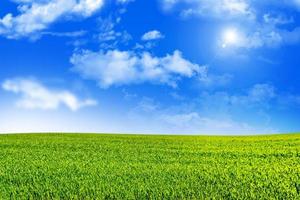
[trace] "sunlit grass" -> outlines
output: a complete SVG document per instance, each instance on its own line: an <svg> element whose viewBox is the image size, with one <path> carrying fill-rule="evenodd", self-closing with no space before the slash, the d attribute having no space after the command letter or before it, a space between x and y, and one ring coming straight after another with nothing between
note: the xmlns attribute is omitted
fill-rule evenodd
<svg viewBox="0 0 300 200"><path fill-rule="evenodd" d="M287 135L235 137L183 136L157 136L123 135L63 134L25 134L21 135L0 135L0 199L108 199L222 199L300 199L300 135L296 134Z"/></svg>

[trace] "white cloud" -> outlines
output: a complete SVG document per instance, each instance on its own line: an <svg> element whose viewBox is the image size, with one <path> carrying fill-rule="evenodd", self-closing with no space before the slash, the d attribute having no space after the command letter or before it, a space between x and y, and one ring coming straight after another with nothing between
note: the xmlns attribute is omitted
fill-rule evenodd
<svg viewBox="0 0 300 200"><path fill-rule="evenodd" d="M249 90L248 94L248 98L252 101L257 102L264 102L275 97L276 96L275 89L272 85L268 84L256 84Z"/></svg>
<svg viewBox="0 0 300 200"><path fill-rule="evenodd" d="M261 133L265 131L268 132L269 124L271 117L267 114L270 109L270 101L275 99L277 95L273 86L269 84L255 84L243 94L229 94L226 92L217 92L209 93L205 92L197 98L184 103L183 105L176 105L175 108L159 112L164 109L158 108L156 110L159 114L159 120L163 121L173 127L174 131L181 130L185 132L197 133L212 133L216 134L220 133L225 134ZM238 118L239 113L244 113L249 111L249 115L258 117L255 119ZM265 127L258 127L255 123L262 125ZM256 119L260 123L254 122ZM261 116L262 112L265 115ZM243 114L240 115L244 117Z"/></svg>
<svg viewBox="0 0 300 200"><path fill-rule="evenodd" d="M266 32L263 30L258 30L251 35L245 36L242 41L242 42L238 44L240 46L238 47L253 48L257 48L265 46L272 47L277 46L282 42L282 38L281 34L273 30L270 30L270 32Z"/></svg>
<svg viewBox="0 0 300 200"><path fill-rule="evenodd" d="M135 1L133 0L117 0L117 3L121 4L125 4Z"/></svg>
<svg viewBox="0 0 300 200"><path fill-rule="evenodd" d="M163 0L163 7L167 10L169 10L175 7L176 5L183 4L185 5L185 9L183 9L182 14L184 16L193 15L208 16L225 18L229 17L244 16L248 18L254 18L255 16L247 0L219 0L215 1L209 0Z"/></svg>
<svg viewBox="0 0 300 200"><path fill-rule="evenodd" d="M103 4L103 0L79 0L74 6L71 12L76 13L85 17L91 16L94 12L98 10ZM61 1L63 0L58 0Z"/></svg>
<svg viewBox="0 0 300 200"><path fill-rule="evenodd" d="M233 19L236 26L235 28L239 30L239 37L237 41L229 45L226 51L230 50L242 49L249 49L266 47L270 48L277 47L284 45L292 45L300 42L299 31L299 27L294 27L293 31L290 27L289 30L280 25L290 24L294 24L294 19L291 13L286 15L279 10L285 6L292 6L297 9L300 8L300 0L289 0L279 1L271 0L258 2L249 0L218 0L214 1L210 0L162 0L163 7L167 10L179 11L183 17L194 15L206 18L211 17L227 21L232 21ZM223 40L220 45L224 50L224 41ZM270 6L270 8L266 13L265 7Z"/></svg>
<svg viewBox="0 0 300 200"><path fill-rule="evenodd" d="M234 28L229 29L235 30L234 35L234 40L229 42L227 41L228 39L224 37L224 34L228 28L223 31L223 32L219 34L219 41L220 51L234 51L238 49L252 49L265 47L270 48L274 48L283 46L288 45L292 45L300 43L300 27L297 27L291 30L286 30L278 27L275 25L279 25L283 23L289 23L288 19L280 18L272 18L264 16L267 19L264 19L265 22L260 24L256 23L246 28L242 26L238 26Z"/></svg>
<svg viewBox="0 0 300 200"><path fill-rule="evenodd" d="M29 1L17 1L19 14L16 16L14 16L10 13L6 14L0 21L0 35L4 35L8 38L18 38L28 36L33 36L33 34L46 29L53 23L65 16L71 17L75 16L82 17L89 17L99 9L103 6L103 0L49 0L45 1L31 0Z"/></svg>
<svg viewBox="0 0 300 200"><path fill-rule="evenodd" d="M219 118L210 118L201 116L196 112L189 112L191 113L169 114L160 115L159 119L163 122L169 125L175 133L179 130L185 133L196 134L228 134L232 135L237 134L252 134L257 133L257 130L246 123L242 122L236 122L229 118L217 119Z"/></svg>
<svg viewBox="0 0 300 200"><path fill-rule="evenodd" d="M237 42L227 47L230 48L243 48L248 49L266 47L272 48L287 45L292 45L296 44L300 42L300 27L296 27L296 28L290 31L288 30L279 29L275 27L271 27L265 26L267 27L260 27L248 34L240 33L239 38L239 42Z"/></svg>
<svg viewBox="0 0 300 200"><path fill-rule="evenodd" d="M151 30L153 31L150 31L144 34L141 39L145 41L153 40L157 40L162 38L165 37L161 34L162 33L156 30Z"/></svg>
<svg viewBox="0 0 300 200"><path fill-rule="evenodd" d="M214 109L218 109L225 113L224 108L228 109L229 107L234 108L238 108L245 109L248 107L252 107L264 105L263 107L266 108L270 101L271 100L277 97L276 91L273 85L267 84L263 83L265 84L256 84L254 85L245 92L245 94L236 95L232 95L226 92L219 91L219 92L208 94L210 93L204 93L202 94L200 99L204 109L208 109L209 108Z"/></svg>
<svg viewBox="0 0 300 200"><path fill-rule="evenodd" d="M276 15L268 13L267 13L263 15L263 19L265 23L275 25L289 24L294 22L294 19L291 17L287 18L286 16L282 15Z"/></svg>
<svg viewBox="0 0 300 200"><path fill-rule="evenodd" d="M77 98L74 94L68 91L64 90L51 90L35 80L21 78L19 79L8 79L2 84L2 88L7 91L12 92L21 96L19 100L16 103L18 107L29 109L41 109L46 110L57 109L60 105L64 105L73 111L77 111L79 109L83 107L96 105L96 101L91 99L87 99L82 101Z"/></svg>
<svg viewBox="0 0 300 200"><path fill-rule="evenodd" d="M206 66L203 71L202 76L199 77L199 81L201 84L201 86L210 87L215 87L224 86L231 82L233 78L234 77L230 74L220 74L222 75L214 74L209 74L208 67Z"/></svg>
<svg viewBox="0 0 300 200"><path fill-rule="evenodd" d="M101 43L100 46L102 49L110 49L114 48L120 44L127 44L132 38L132 36L126 31L117 31L116 29L116 25L121 22L120 21L121 18L120 17L114 18L110 16L111 17L105 18L100 18L99 21L100 26L99 29L99 34L97 35L96 36L100 42Z"/></svg>
<svg viewBox="0 0 300 200"><path fill-rule="evenodd" d="M41 35L47 35L59 37L69 37L74 38L84 36L87 32L88 31L79 30L81 31L67 32L41 32Z"/></svg>
<svg viewBox="0 0 300 200"><path fill-rule="evenodd" d="M182 134L227 134L231 135L236 134L253 134L271 132L275 131L269 127L268 121L261 127L251 121L251 123L246 119L238 118L230 108L231 104L228 102L230 98L225 97L225 94L216 95L212 94L207 97L203 95L196 99L190 99L181 104L171 105L166 107L151 99L147 98L143 98L129 114L129 118L140 126L143 127L151 127L151 130L156 129L159 133ZM265 116L260 116L256 115L260 123L264 122ZM234 104L240 108L245 106L240 104ZM255 113L258 109L255 109ZM246 109L242 110L245 112ZM148 132L150 131L146 128Z"/></svg>
<svg viewBox="0 0 300 200"><path fill-rule="evenodd" d="M193 63L182 57L182 53L176 49L173 54L162 57L154 57L148 51L141 54L128 51L110 50L106 52L101 51L99 52L84 51L80 53L74 53L70 60L74 66L73 69L84 77L90 79L96 80L103 89L115 85L120 85L133 84L147 82L165 84L175 87L178 80L182 77L191 77L195 75L201 76L204 72L206 68Z"/></svg>

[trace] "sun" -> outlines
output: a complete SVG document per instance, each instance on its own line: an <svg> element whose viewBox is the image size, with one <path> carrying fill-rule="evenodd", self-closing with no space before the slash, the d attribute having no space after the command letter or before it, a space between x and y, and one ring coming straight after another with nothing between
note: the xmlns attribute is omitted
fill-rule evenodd
<svg viewBox="0 0 300 200"><path fill-rule="evenodd" d="M233 45L237 44L239 39L239 35L236 29L226 29L223 33L222 43L222 47L225 48L231 45Z"/></svg>

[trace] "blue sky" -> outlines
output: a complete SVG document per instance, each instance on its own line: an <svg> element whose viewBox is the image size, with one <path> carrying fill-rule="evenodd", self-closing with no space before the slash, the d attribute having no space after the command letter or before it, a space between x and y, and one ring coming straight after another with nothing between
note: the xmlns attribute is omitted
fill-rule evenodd
<svg viewBox="0 0 300 200"><path fill-rule="evenodd" d="M157 134L259 134L300 131L300 58L300 0L267 0L263 1L249 0L156 0L152 1L130 0L5 0L0 2L0 132L45 132L49 131L80 132L150 133Z"/></svg>

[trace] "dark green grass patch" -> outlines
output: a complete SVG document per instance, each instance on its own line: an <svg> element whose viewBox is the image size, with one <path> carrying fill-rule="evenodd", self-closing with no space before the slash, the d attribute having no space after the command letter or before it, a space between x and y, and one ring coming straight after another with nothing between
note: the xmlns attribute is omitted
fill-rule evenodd
<svg viewBox="0 0 300 200"><path fill-rule="evenodd" d="M105 135L79 134L21 134L19 135L0 135L0 199L300 199L300 134L284 135L243 137L176 136Z"/></svg>

